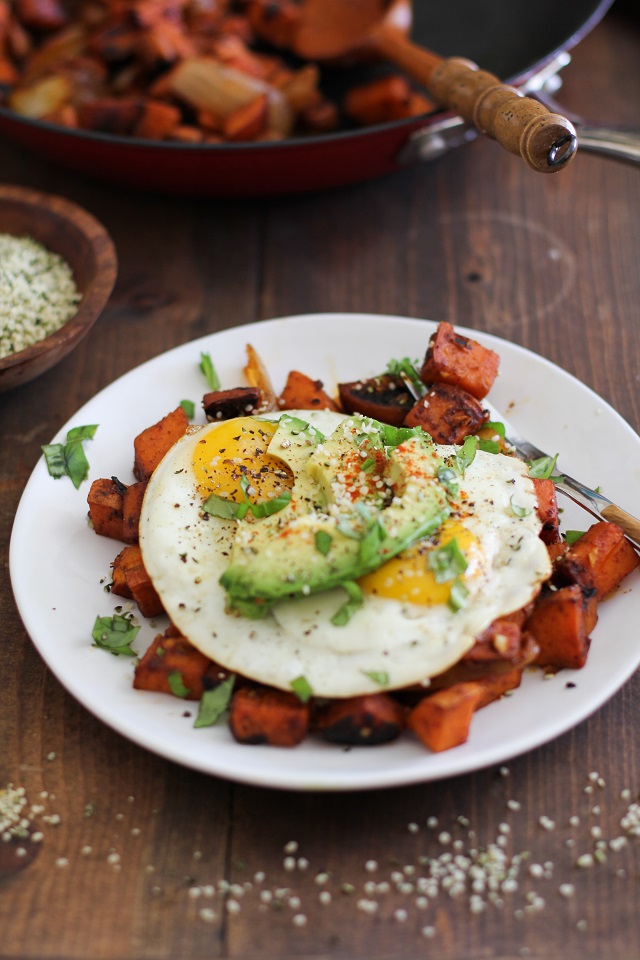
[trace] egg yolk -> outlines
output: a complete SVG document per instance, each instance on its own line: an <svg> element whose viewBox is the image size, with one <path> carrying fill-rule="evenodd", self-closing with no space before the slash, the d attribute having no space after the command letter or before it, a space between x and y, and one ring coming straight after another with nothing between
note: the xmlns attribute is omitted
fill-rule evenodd
<svg viewBox="0 0 640 960"><path fill-rule="evenodd" d="M455 539L466 561L467 566L462 577L466 582L477 573L481 565L482 553L478 540L457 520L450 520L445 522L434 537L420 541L387 562L377 570L359 579L361 588L375 595L403 602L425 605L447 604L450 596L452 581L438 582L428 564L428 556L432 551L445 546Z"/></svg>
<svg viewBox="0 0 640 960"><path fill-rule="evenodd" d="M222 422L216 429L208 431L196 445L192 465L199 493L206 497L212 494L240 503L245 501L258 502L269 500L291 489L293 485L293 474L287 465L279 458L267 453L267 448L277 428L277 423L245 417Z"/></svg>

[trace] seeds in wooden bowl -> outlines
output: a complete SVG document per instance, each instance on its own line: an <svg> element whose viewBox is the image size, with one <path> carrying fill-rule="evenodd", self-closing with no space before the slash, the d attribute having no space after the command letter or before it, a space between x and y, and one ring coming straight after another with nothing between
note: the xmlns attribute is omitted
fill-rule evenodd
<svg viewBox="0 0 640 960"><path fill-rule="evenodd" d="M76 313L80 295L70 267L62 258L28 236L19 237L0 233L0 359L10 356L41 340L61 327Z"/></svg>

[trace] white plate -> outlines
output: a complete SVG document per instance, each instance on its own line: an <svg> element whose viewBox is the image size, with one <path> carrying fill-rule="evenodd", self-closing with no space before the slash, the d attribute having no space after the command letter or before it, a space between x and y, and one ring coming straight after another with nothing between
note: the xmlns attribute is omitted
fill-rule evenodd
<svg viewBox="0 0 640 960"><path fill-rule="evenodd" d="M132 690L132 659L112 656L92 646L91 631L96 615L108 615L119 600L103 590L118 543L95 535L86 523L88 481L77 491L68 479L53 480L40 460L28 482L15 519L10 548L10 572L17 605L25 625L41 656L69 692L97 717L134 742L166 758L203 772L253 784L290 789L355 790L439 779L499 763L549 741L579 723L612 696L640 664L637 624L640 613L640 575L635 572L615 595L602 604L587 665L580 671L561 671L552 681L531 670L515 694L480 711L474 718L468 743L445 753L431 754L409 734L386 746L346 750L311 737L295 750L237 745L225 727L193 729L196 705L166 695ZM91 466L90 479L115 475L125 482L132 481L133 436L187 398L199 402L207 387L198 367L201 351L210 352L224 387L242 383L246 343L253 343L268 367L276 390L280 390L291 367L322 379L330 392L337 382L380 373L391 357L422 358L435 323L389 316L328 314L285 318L232 329L185 344L146 363L115 381L79 410L54 440L62 440L70 426L99 423L95 439L84 444ZM490 396L522 433L550 453L561 452L559 467L603 491L622 506L633 511L640 478L640 439L610 406L574 378L538 356L496 337L463 331L501 354L501 373ZM567 500L564 528L586 529L591 519ZM157 630L145 624L137 648L143 650Z"/></svg>

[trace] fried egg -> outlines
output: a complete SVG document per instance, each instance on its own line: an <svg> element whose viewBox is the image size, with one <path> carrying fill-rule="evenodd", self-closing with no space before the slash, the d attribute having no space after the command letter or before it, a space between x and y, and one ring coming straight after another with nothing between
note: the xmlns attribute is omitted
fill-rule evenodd
<svg viewBox="0 0 640 960"><path fill-rule="evenodd" d="M514 457L478 451L460 479L460 489L450 515L436 533L410 547L358 581L364 601L345 624L331 623L346 601L343 587L277 602L264 619L252 620L228 609L226 594L219 581L229 564L239 521L211 515L202 508L211 493L237 504L250 495L255 502L266 502L291 491L295 480L291 466L267 450L277 424L249 417L195 428L177 442L154 471L146 490L140 524L140 545L147 570L172 622L200 651L227 669L287 691L303 676L315 696L340 698L423 683L456 663L494 619L516 611L533 599L550 573L549 555L541 539L534 487L524 463ZM345 416L327 411L289 411L329 436ZM459 577L440 576L436 559L448 545L462 560ZM454 459L459 448L438 445L439 456ZM452 603L454 589L462 590L463 602Z"/></svg>

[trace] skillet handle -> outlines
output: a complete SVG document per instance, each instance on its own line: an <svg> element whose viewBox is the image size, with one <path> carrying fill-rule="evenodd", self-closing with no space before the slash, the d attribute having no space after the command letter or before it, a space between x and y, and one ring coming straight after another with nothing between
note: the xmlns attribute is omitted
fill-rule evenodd
<svg viewBox="0 0 640 960"><path fill-rule="evenodd" d="M574 126L568 119L551 112L540 102L524 96L514 88L504 85L493 75L480 69L470 61L459 58L448 58L436 67L431 75L429 89L438 102L457 113L483 133L496 140L507 150L522 157L528 165L539 172L554 172L566 166L574 157L577 149L577 138Z"/></svg>
<svg viewBox="0 0 640 960"><path fill-rule="evenodd" d="M437 101L473 125L482 133L496 140L507 150L522 157L535 171L550 173L562 169L573 159L577 148L577 136L573 124L561 115L552 113L540 102L524 96L513 87L505 86L493 75L480 69L473 62L460 58L445 59L407 39L405 35L384 21L369 33L369 41L376 51L403 69L424 86Z"/></svg>

